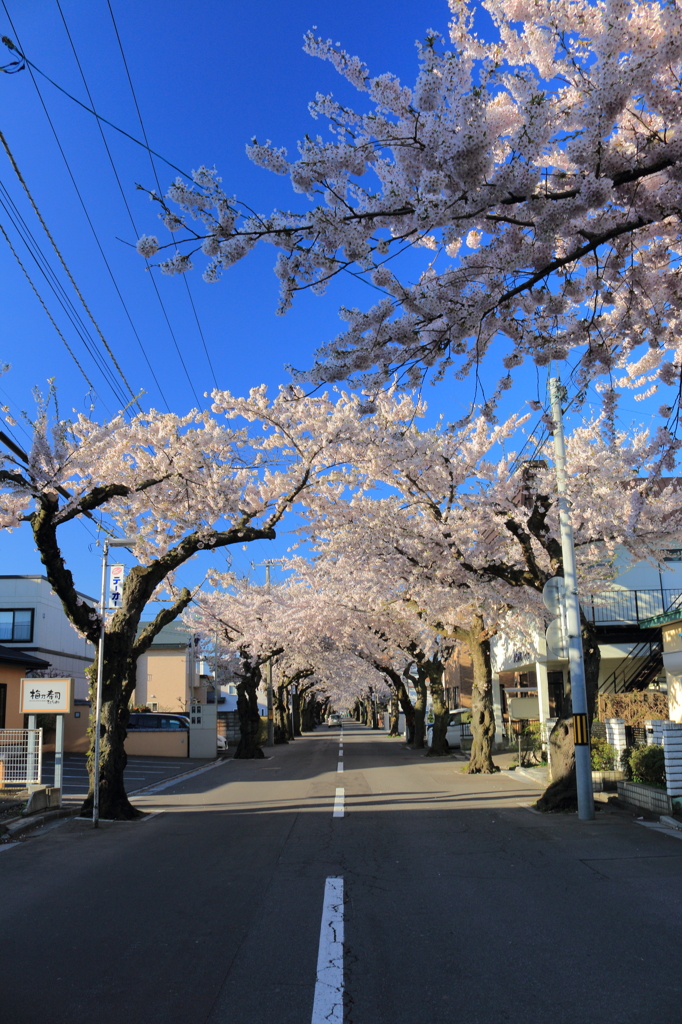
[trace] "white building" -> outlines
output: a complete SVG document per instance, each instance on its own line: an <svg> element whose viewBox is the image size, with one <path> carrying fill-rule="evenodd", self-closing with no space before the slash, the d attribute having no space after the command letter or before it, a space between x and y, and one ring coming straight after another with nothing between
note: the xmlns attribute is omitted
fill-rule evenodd
<svg viewBox="0 0 682 1024"><path fill-rule="evenodd" d="M610 594L598 597L580 593L583 613L595 623L601 654L599 693L612 693L630 690L659 689L665 691L667 684L663 661L663 645L660 625L647 628L642 626L649 619L682 605L682 548L671 548L665 555L665 569L661 571L644 561L629 566L624 556ZM568 660L555 657L548 651L544 636L539 635L521 649L502 636L495 637L492 644L493 684L497 737L500 742L504 734L503 712L507 697L520 696L519 689L531 691L527 696L538 696L538 719L542 722L560 716L568 682Z"/></svg>
<svg viewBox="0 0 682 1024"><path fill-rule="evenodd" d="M43 659L49 663L49 672L55 676L75 677L75 700L87 699L89 689L85 671L95 658L95 650L92 644L78 636L64 612L60 601L46 578L42 576L1 575L0 580L0 644L9 649L18 649ZM84 594L78 595L93 605L97 603L95 599Z"/></svg>

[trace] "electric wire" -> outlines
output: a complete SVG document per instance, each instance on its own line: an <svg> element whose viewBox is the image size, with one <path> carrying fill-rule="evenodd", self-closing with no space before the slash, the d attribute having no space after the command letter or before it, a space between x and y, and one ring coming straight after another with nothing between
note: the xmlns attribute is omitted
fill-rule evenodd
<svg viewBox="0 0 682 1024"><path fill-rule="evenodd" d="M52 316L40 293L33 282L31 275L20 259L16 251L12 245L4 226L0 223L0 229L11 252L14 258L26 276L26 278L37 297L41 305L49 318L50 323L63 342L66 346L68 351L84 378L87 385L94 394L97 394L93 384L78 360L78 357L67 340L62 334Z"/></svg>
<svg viewBox="0 0 682 1024"><path fill-rule="evenodd" d="M201 408L202 404L197 394L190 376L164 303L160 293L149 262L145 260L149 276L151 281L179 359L188 382L197 404ZM140 234L138 230L110 149L99 118L98 119L98 128L123 201L136 237ZM94 102L87 81L62 9L59 0L55 0L79 71L88 97L94 109Z"/></svg>
<svg viewBox="0 0 682 1024"><path fill-rule="evenodd" d="M118 404L125 410L130 401L122 390L113 371L100 351L68 294L58 278L27 224L11 198L4 185L0 181L0 207L4 210L17 233L24 243L29 253L84 345L112 391Z"/></svg>
<svg viewBox="0 0 682 1024"><path fill-rule="evenodd" d="M130 326L150 372L168 412L170 412L170 407L150 360L145 350L115 277L109 262L105 255L98 236L68 159L58 135L32 68L29 66L29 72L61 157L66 167L75 189L78 198L95 241L118 296L125 311ZM13 32L18 40L18 35L4 0L1 0Z"/></svg>
<svg viewBox="0 0 682 1024"><path fill-rule="evenodd" d="M34 211L50 242L66 274L96 330L108 354L134 402L137 401L135 394L125 376L122 369L74 278L29 189L5 137L0 129L0 140L18 179L24 190Z"/></svg>
<svg viewBox="0 0 682 1024"><path fill-rule="evenodd" d="M128 64L111 3L111 0L107 0L107 4L133 99L143 137L158 190L158 194L162 195L163 191L155 165L153 152L150 148L147 135ZM210 356L203 331L186 275L182 275L190 304L208 363L216 388L219 386ZM176 252L178 248L176 243Z"/></svg>
<svg viewBox="0 0 682 1024"><path fill-rule="evenodd" d="M114 373L95 343L72 300L54 271L37 241L3 183L0 180L0 205L5 211L15 230L23 242L80 338L114 394L117 402L125 407L129 400L122 390Z"/></svg>

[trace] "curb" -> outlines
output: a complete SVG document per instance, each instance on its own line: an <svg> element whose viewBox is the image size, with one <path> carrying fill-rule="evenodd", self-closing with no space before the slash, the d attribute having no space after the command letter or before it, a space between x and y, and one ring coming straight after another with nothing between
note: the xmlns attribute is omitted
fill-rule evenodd
<svg viewBox="0 0 682 1024"><path fill-rule="evenodd" d="M11 836L18 835L35 827L43 825L58 819L72 817L77 814L77 809L71 808L58 808L41 814L32 815L27 818L15 819L14 823L10 823L6 824L6 832Z"/></svg>
<svg viewBox="0 0 682 1024"><path fill-rule="evenodd" d="M139 789L128 793L127 796L131 797L166 788L175 783L199 774L201 774L232 759L229 758L220 758L205 765L191 769L187 771Z"/></svg>
<svg viewBox="0 0 682 1024"><path fill-rule="evenodd" d="M670 816L665 814L660 816L659 820L661 824L673 828L677 830L682 830L682 822L679 820Z"/></svg>

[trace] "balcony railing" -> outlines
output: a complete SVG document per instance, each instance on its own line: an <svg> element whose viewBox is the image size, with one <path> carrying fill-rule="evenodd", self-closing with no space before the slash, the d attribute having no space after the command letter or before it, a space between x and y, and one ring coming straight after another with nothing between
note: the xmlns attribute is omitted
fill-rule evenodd
<svg viewBox="0 0 682 1024"><path fill-rule="evenodd" d="M592 595L586 595L581 598L581 606L586 617L596 624L625 625L636 625L647 619L679 608L682 619L682 589L621 590Z"/></svg>

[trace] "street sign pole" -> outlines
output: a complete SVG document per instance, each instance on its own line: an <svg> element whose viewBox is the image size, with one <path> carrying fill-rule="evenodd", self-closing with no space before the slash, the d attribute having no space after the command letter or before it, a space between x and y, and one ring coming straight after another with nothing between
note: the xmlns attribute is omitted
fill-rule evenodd
<svg viewBox="0 0 682 1024"><path fill-rule="evenodd" d="M566 477L566 456L561 404L565 391L558 378L552 378L549 382L552 416L554 423L554 443L560 530L565 587L566 626L573 718L577 793L579 818L586 821L594 819L594 799L592 785L589 728L585 678L575 555Z"/></svg>

